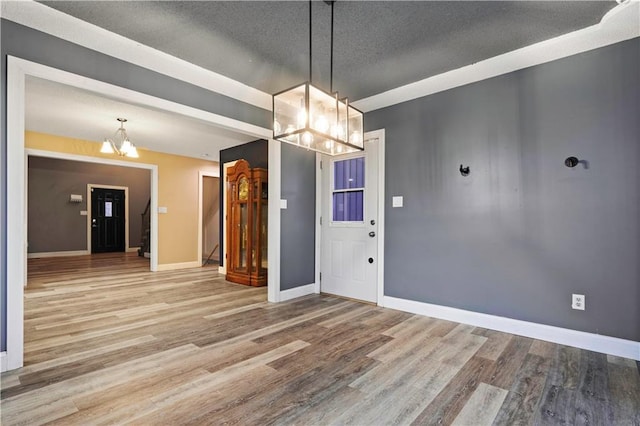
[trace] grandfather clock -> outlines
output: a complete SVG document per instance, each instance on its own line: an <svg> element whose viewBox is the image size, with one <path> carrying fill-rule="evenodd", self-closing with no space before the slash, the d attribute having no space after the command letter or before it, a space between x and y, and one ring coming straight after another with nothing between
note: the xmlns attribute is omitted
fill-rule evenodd
<svg viewBox="0 0 640 426"><path fill-rule="evenodd" d="M227 217L226 221L228 252L226 280L252 286L263 286L267 284L267 235L268 173L266 169L258 168L251 168L247 160L238 160L235 164L227 169Z"/></svg>

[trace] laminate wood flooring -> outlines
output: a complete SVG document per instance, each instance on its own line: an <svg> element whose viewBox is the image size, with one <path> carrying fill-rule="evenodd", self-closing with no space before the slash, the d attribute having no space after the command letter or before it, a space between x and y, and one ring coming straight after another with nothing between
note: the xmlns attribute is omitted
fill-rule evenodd
<svg viewBox="0 0 640 426"><path fill-rule="evenodd" d="M87 425L110 424L161 425L203 424L318 425L344 424L365 425L407 424L504 425L640 425L640 374L634 361L451 322L429 318L321 295L309 296L279 304L266 303L266 288L253 288L226 282L214 267L150 273L148 260L129 255L108 254L62 259L29 259L29 283L25 293L25 368L2 374L1 415L2 425Z"/></svg>

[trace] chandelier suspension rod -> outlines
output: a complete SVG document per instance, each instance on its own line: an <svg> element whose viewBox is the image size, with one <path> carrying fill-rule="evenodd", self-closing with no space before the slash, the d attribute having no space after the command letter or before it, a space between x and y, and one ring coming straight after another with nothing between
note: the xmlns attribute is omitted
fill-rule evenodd
<svg viewBox="0 0 640 426"><path fill-rule="evenodd" d="M309 83L313 82L312 81L312 0L309 0Z"/></svg>
<svg viewBox="0 0 640 426"><path fill-rule="evenodd" d="M331 1L331 28L330 41L331 39L330 46L330 93L333 93L333 68L334 34L334 5L335 1Z"/></svg>

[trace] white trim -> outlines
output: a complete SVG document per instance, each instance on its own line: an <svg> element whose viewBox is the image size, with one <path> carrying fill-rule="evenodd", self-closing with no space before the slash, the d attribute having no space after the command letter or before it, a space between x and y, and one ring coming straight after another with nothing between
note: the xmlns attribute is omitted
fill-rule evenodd
<svg viewBox="0 0 640 426"><path fill-rule="evenodd" d="M615 7L603 17L600 23L595 25L525 47L447 72L353 102L353 105L364 112L368 112L468 84L574 55L634 38L640 36L640 26L637 21L640 14L640 4L637 0Z"/></svg>
<svg viewBox="0 0 640 426"><path fill-rule="evenodd" d="M268 144L269 183L268 192L268 228L269 232L268 237L268 301L275 303L280 301L281 294L280 287L280 255L281 221L280 203L281 193L281 143L273 139L269 139Z"/></svg>
<svg viewBox="0 0 640 426"><path fill-rule="evenodd" d="M272 130L192 107L132 90L40 64L15 57L11 57L14 63L22 69L24 74L68 85L132 104L136 104L166 111L201 120L221 128L237 132L257 138L267 138L272 136Z"/></svg>
<svg viewBox="0 0 640 426"><path fill-rule="evenodd" d="M377 250L377 302L378 306L384 306L384 249L385 227L385 136L385 128L365 133L365 139L377 138L378 160L378 207L377 218L378 222L377 235L377 241L378 245Z"/></svg>
<svg viewBox="0 0 640 426"><path fill-rule="evenodd" d="M579 348L632 359L640 360L640 342L639 342L552 326L470 311L432 304L385 296L384 301L384 307L412 313L490 329Z"/></svg>
<svg viewBox="0 0 640 426"><path fill-rule="evenodd" d="M26 222L26 174L24 146L25 112L25 73L15 58L7 56L7 129L7 165L6 169L7 177L7 206L6 257L7 289L6 304L7 308L6 331L7 346L6 357L7 370L11 370L23 366L24 335L23 312L23 294L26 283L26 261L27 245Z"/></svg>
<svg viewBox="0 0 640 426"><path fill-rule="evenodd" d="M87 250L90 254L92 251L91 219L92 213L92 189L95 188L109 189L124 190L125 194L125 253L130 249L129 244L130 240L129 197L129 188L125 186L119 186L96 184L87 184L87 209L86 207L87 214L86 218L87 236Z"/></svg>
<svg viewBox="0 0 640 426"><path fill-rule="evenodd" d="M282 302L293 299L316 293L315 288L316 290L316 283L300 286L291 289L280 291L280 302Z"/></svg>
<svg viewBox="0 0 640 426"><path fill-rule="evenodd" d="M91 253L87 250L76 250L74 251L68 251L46 252L40 252L28 253L27 256L28 259L37 258L66 257L75 256L89 255Z"/></svg>
<svg viewBox="0 0 640 426"><path fill-rule="evenodd" d="M221 178L223 185L222 184L223 190L221 195L223 198L223 209L221 213L223 217L221 233L222 233L223 251L220 253L221 265L218 272L223 275L226 275L226 266L228 258L227 253L228 248L227 239L226 219L227 215L227 169L232 166L236 164L237 160L234 160L229 162L222 164L222 174Z"/></svg>
<svg viewBox="0 0 640 426"><path fill-rule="evenodd" d="M203 207L203 181L204 177L220 178L220 173L199 170L198 175L198 195L198 258L202 267L202 263L203 253L202 246L203 240L202 242L203 227L204 229L203 220L204 220L202 211Z"/></svg>
<svg viewBox="0 0 640 426"><path fill-rule="evenodd" d="M184 269L196 268L201 267L201 261L189 261L191 262L186 262L166 264L159 264L156 271L168 271Z"/></svg>
<svg viewBox="0 0 640 426"><path fill-rule="evenodd" d="M126 250L127 253L136 252L138 251L139 247L127 247Z"/></svg>
<svg viewBox="0 0 640 426"><path fill-rule="evenodd" d="M314 293L320 294L321 290L321 270L321 260L322 226L321 226L322 208L322 154L316 152L316 180L315 185L316 197L315 201L316 205L315 224L315 276Z"/></svg>
<svg viewBox="0 0 640 426"><path fill-rule="evenodd" d="M91 163L133 168L138 168L150 170L157 169L158 165L136 162L132 162L108 158L88 156L63 152L26 148L25 151L28 156L43 157L57 159ZM107 188L107 185L102 186Z"/></svg>
<svg viewBox="0 0 640 426"><path fill-rule="evenodd" d="M1 352L0 353L0 372L3 372L8 371L7 362L7 352L5 351Z"/></svg>
<svg viewBox="0 0 640 426"><path fill-rule="evenodd" d="M24 25L73 43L174 78L178 74L181 80L206 89L270 111L272 107L272 99L271 95L224 76L109 31L36 2L23 0L18 2L1 2L1 16L5 19Z"/></svg>

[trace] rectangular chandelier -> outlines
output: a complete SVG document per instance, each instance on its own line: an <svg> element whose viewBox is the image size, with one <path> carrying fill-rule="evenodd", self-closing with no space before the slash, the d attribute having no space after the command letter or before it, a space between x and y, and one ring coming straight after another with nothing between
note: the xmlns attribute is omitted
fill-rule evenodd
<svg viewBox="0 0 640 426"><path fill-rule="evenodd" d="M360 151L364 150L363 129L363 113L350 105L347 98L339 99L337 92L333 95L315 87L308 82L299 85L273 95L273 138L285 142L311 150L330 155L337 155Z"/></svg>

